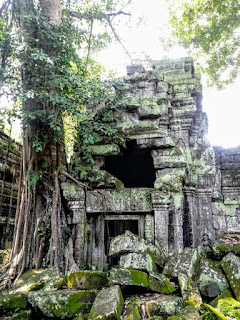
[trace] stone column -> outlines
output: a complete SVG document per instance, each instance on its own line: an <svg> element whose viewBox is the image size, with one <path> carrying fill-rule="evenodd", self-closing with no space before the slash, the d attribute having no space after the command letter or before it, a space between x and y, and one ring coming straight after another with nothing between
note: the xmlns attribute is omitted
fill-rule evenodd
<svg viewBox="0 0 240 320"><path fill-rule="evenodd" d="M173 224L174 236L174 253L179 253L183 251L183 212L182 207L180 208L175 208L175 213L174 211L172 226Z"/></svg>
<svg viewBox="0 0 240 320"><path fill-rule="evenodd" d="M185 223L188 223L189 230L191 239L189 240L192 242L191 245L194 248L196 248L198 244L199 236L197 226L197 210L195 198L195 188L184 188L185 201L184 206L184 215Z"/></svg>
<svg viewBox="0 0 240 320"><path fill-rule="evenodd" d="M198 242L197 244L198 248L202 248L204 246L210 245L214 242L215 238L215 231L213 226L212 205L212 193L211 191L206 189L201 189L203 190L197 190L196 194L197 210L197 228Z"/></svg>
<svg viewBox="0 0 240 320"><path fill-rule="evenodd" d="M155 231L155 244L159 244L163 252L167 255L168 253L168 238L169 218L169 214L168 210L169 200L168 195L166 195L162 192L153 192L152 195L152 201L154 213Z"/></svg>
<svg viewBox="0 0 240 320"><path fill-rule="evenodd" d="M84 200L73 200L68 202L69 209L71 210L73 214L72 218L72 222L75 226L75 240L74 238L75 259L76 263L80 265L84 265L84 251L85 237L86 221L86 217L84 204Z"/></svg>
<svg viewBox="0 0 240 320"><path fill-rule="evenodd" d="M155 231L154 226L154 216L150 214L146 214L145 218L144 231L144 238L148 241L152 243L154 243L154 235Z"/></svg>
<svg viewBox="0 0 240 320"><path fill-rule="evenodd" d="M73 236L74 252L74 257L76 264L84 266L86 262L84 260L84 253L85 235L86 223L85 200L85 190L74 183L70 182L64 182L60 184L65 198L68 202L69 209L72 214L68 216L68 224L73 225L74 232Z"/></svg>

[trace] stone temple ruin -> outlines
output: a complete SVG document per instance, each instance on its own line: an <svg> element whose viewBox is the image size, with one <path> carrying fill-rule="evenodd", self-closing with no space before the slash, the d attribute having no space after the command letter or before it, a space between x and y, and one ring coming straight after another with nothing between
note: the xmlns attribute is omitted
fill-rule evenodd
<svg viewBox="0 0 240 320"><path fill-rule="evenodd" d="M121 96L115 116L120 120L110 124L119 131L121 139L106 138L93 145L82 148L81 143L75 146L71 174L76 178L71 180L64 176L61 185L67 211L67 227L72 233L76 267L61 277L55 268L50 268L27 271L11 290L0 292L0 319L35 319L116 320L184 320L217 319L240 319L240 148L225 149L211 146L207 140L207 116L202 110L202 88L199 74L195 73L192 58L154 61L152 70L146 72L141 65L128 67L128 76L122 80L120 88ZM12 238L13 212L16 207L17 185L19 174L21 148L4 135L0 135L0 143L4 149L0 163L2 192L0 217L1 249ZM94 164L87 164L82 160L86 152L93 157ZM96 114L103 106L94 106L91 111Z"/></svg>
<svg viewBox="0 0 240 320"><path fill-rule="evenodd" d="M202 110L202 89L200 77L194 70L193 60L189 57L178 60L167 60L153 61L152 70L146 72L141 65L128 67L128 74L119 89L123 97L118 106L118 122L117 127L125 138L124 145L104 141L88 147L88 153L92 155L96 165L91 167L91 175L88 167L81 162L81 149L77 147L74 156L74 174L78 179L87 183L92 190L80 190L66 182L62 186L72 214L69 218L69 223L75 227L75 252L80 262L91 268L103 269L108 263L108 251L110 239L128 230L154 244L158 243L165 253L181 252L185 246L200 249L212 245L218 232L222 230L229 231L239 231L240 221L240 148L229 149L212 148L207 139L207 116ZM93 108L93 113L98 110Z"/></svg>
<svg viewBox="0 0 240 320"><path fill-rule="evenodd" d="M119 89L122 95L116 115L119 119L117 127L125 141L118 144L114 141L101 141L95 145L89 146L87 152L92 155L96 165L87 165L81 161L82 151L81 146L75 146L73 173L76 178L88 185L86 190L67 180L62 182L63 193L68 202L69 213L68 224L74 232L74 246L75 258L78 264L90 269L94 268L100 270L109 265L108 249L111 239L128 230L153 244L158 244L165 253L179 253L186 247L201 249L212 245L219 231L239 231L240 221L240 148L226 149L211 147L207 139L207 116L202 110L202 89L200 75L195 72L192 58L184 58L179 60L167 60L153 61L152 70L147 71L140 65L128 67L128 76L123 79ZM5 209L0 220L1 234L7 224L13 226L12 215L8 215ZM4 191L9 184L9 193L17 192L15 181L11 185L3 177L4 173L2 168L2 185L5 184ZM2 236L1 248L11 239ZM16 151L11 151L15 165ZM98 112L101 106L92 109L93 112ZM3 200L1 206L5 205Z"/></svg>

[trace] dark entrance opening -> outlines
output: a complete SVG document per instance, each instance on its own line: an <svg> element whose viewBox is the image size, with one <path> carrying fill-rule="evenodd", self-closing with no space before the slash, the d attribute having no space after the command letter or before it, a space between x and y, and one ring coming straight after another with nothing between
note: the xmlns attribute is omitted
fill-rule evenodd
<svg viewBox="0 0 240 320"><path fill-rule="evenodd" d="M122 153L122 155L116 156L112 156L106 157L105 165L105 169L111 174L116 177L123 182L124 186L128 188L143 187L150 188L154 187L154 182L156 178L154 165L153 164L153 160L150 153L152 151L149 149L142 149L138 147L135 140L127 142L127 148Z"/></svg>
<svg viewBox="0 0 240 320"><path fill-rule="evenodd" d="M105 220L104 237L105 249L105 253L107 257L111 240L115 237L122 234L127 230L128 230L137 235L138 235L138 220Z"/></svg>

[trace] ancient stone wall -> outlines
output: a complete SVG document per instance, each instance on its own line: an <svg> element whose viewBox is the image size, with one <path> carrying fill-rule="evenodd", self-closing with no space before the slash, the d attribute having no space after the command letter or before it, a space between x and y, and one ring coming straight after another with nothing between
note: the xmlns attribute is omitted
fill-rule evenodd
<svg viewBox="0 0 240 320"><path fill-rule="evenodd" d="M204 248L213 244L217 233L221 230L235 230L239 228L238 216L240 195L237 182L239 161L238 150L213 149L207 139L207 116L202 110L202 89L200 75L195 72L191 57L178 60L169 60L153 61L152 70L145 71L142 66L132 66L128 68L128 76L122 80L120 90L122 98L118 105L116 116L119 120L118 124L113 124L124 138L124 144L119 144L114 141L101 142L88 148L88 153L92 155L95 162L94 166L84 164L81 159L81 148L75 153L74 175L94 190L85 191L78 209L75 201L71 222L76 230L76 238L75 247L78 253L80 263L100 269L110 263L107 252L108 244L112 237L127 229L160 246L166 253L183 251L183 247ZM69 183L64 183L64 191L70 188ZM97 112L98 108L91 110Z"/></svg>
<svg viewBox="0 0 240 320"><path fill-rule="evenodd" d="M13 232L15 215L17 203L18 187L18 182L20 173L21 157L22 148L20 144L17 143L2 132L0 132L0 249L4 249L7 243L12 241Z"/></svg>
<svg viewBox="0 0 240 320"><path fill-rule="evenodd" d="M239 231L240 193L240 148L227 149L211 147L207 139L207 116L202 110L202 89L200 75L195 72L192 58L184 58L179 60L167 60L153 61L152 69L147 71L140 65L128 67L128 76L122 79L119 90L123 96L118 103L115 116L119 121L111 123L124 140L120 142L115 140L100 140L97 144L82 148L80 144L76 145L73 160L72 175L83 184L83 188L64 177L61 186L69 209L68 220L68 227L73 236L74 258L79 266L94 269L104 269L112 262L108 255L109 244L111 239L128 230L159 246L164 253L182 252L185 246L200 249L212 246L218 233L222 231ZM1 133L1 179L2 195L0 216L1 246L8 240L11 234L7 231L13 228L13 218L16 207L18 169L20 165L20 146L14 143ZM83 151L93 157L94 165L86 164L83 160ZM98 112L103 106L92 107L92 112Z"/></svg>
<svg viewBox="0 0 240 320"><path fill-rule="evenodd" d="M214 147L217 171L218 179L218 184L219 192L213 200L212 204L213 212L214 227L216 230L239 231L240 229L240 162L240 147L226 149L219 147Z"/></svg>

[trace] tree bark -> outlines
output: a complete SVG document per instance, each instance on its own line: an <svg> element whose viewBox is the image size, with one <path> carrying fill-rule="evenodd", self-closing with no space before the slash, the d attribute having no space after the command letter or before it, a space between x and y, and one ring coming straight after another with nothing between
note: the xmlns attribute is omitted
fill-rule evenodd
<svg viewBox="0 0 240 320"><path fill-rule="evenodd" d="M25 122L23 130L23 166L22 193L16 217L12 253L9 269L9 277L16 280L21 276L25 269L38 268L43 265L43 261L50 266L56 266L61 272L65 271L64 250L64 244L62 227L64 224L65 215L63 209L61 198L59 175L62 166L65 160L65 153L63 145L64 135L62 122L60 120L61 130L56 132L49 126L44 129L46 134L43 145L42 150L37 152L34 146L32 137L38 137L40 128L34 124ZM34 19L30 20L26 18L34 14L34 4L32 0L17 0L18 21L23 34L22 41L24 43L36 46L49 56L57 56L58 53L56 49L51 47L51 43L42 36L38 36L34 23ZM46 30L58 27L61 23L62 14L60 0L40 0L40 8L41 17L46 23ZM58 106L46 100L41 101L32 97L23 102L23 113L30 113L37 110L45 110L47 114L54 109L54 117L58 120L61 113ZM31 77L27 67L23 65L22 74L22 82L23 90L29 91L37 89L34 81ZM30 174L36 176L41 169L43 160L50 164L43 174L42 179L37 180L35 185L31 182ZM68 257L68 265L70 261L74 264L73 257ZM73 242L69 241L71 247ZM36 69L40 72L41 68Z"/></svg>

